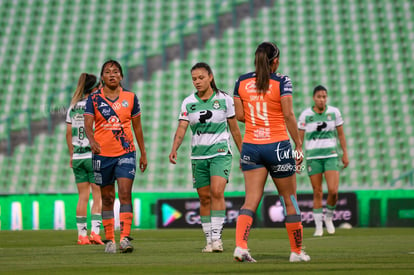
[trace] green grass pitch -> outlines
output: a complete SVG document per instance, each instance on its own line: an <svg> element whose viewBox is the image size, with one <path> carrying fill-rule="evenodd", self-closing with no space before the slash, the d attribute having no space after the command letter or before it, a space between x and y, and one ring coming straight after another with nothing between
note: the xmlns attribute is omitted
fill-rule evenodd
<svg viewBox="0 0 414 275"><path fill-rule="evenodd" d="M414 228L366 228L338 229L334 236L312 237L313 229L307 227L304 231L304 244L312 262L304 263L288 263L289 251L289 243L285 229L254 228L250 233L249 246L252 256L259 262L255 263L237 263L232 258L234 247L234 229L223 230L224 253L200 253L205 241L201 229L197 230L183 230L179 229L159 230L138 230L132 232L134 252L129 254L104 254L104 246L80 246L76 244L76 230L60 231L0 231L0 274L155 274L293 274L414 274Z"/></svg>

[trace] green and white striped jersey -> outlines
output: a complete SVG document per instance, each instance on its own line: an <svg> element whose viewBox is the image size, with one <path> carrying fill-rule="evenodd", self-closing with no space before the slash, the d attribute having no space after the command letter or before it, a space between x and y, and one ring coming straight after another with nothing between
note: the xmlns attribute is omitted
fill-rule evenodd
<svg viewBox="0 0 414 275"><path fill-rule="evenodd" d="M302 112L298 120L298 128L305 131L304 141L305 145L305 153L306 159L317 159L334 157L338 157L337 148L337 132L336 127L341 126L344 122L340 112L337 108L327 105L325 111L321 114L314 112L312 107L308 108Z"/></svg>
<svg viewBox="0 0 414 275"><path fill-rule="evenodd" d="M212 96L206 101L201 100L196 93L189 96L182 101L181 112L179 116L179 120L189 121L190 127L192 131L192 150L191 159L208 159L220 155L224 155L231 153L230 142L230 135L228 129L227 119L235 116L234 103L233 98L221 91L217 93L215 91Z"/></svg>
<svg viewBox="0 0 414 275"><path fill-rule="evenodd" d="M77 102L74 106L70 106L70 107L67 113L66 119L66 123L71 124L72 126L72 144L74 148L73 155L73 159L81 159L92 158L91 150L88 138L86 136L84 125L84 118L83 114L84 114L86 103L86 99Z"/></svg>

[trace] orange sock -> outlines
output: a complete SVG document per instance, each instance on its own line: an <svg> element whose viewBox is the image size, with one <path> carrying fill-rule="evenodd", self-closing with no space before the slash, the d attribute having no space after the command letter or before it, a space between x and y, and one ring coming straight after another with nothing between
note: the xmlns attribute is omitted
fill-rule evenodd
<svg viewBox="0 0 414 275"><path fill-rule="evenodd" d="M303 229L302 223L300 222L296 222L290 223L286 222L285 224L290 242L291 250L291 252L296 252L294 253L300 254L302 249Z"/></svg>
<svg viewBox="0 0 414 275"><path fill-rule="evenodd" d="M125 237L130 236L132 222L133 214L132 212L121 212L120 215L120 229L121 233L120 236L121 240Z"/></svg>
<svg viewBox="0 0 414 275"><path fill-rule="evenodd" d="M115 242L114 225L114 218L109 218L111 219L102 219L102 223L104 227L105 235L106 240L111 240L114 242Z"/></svg>
<svg viewBox="0 0 414 275"><path fill-rule="evenodd" d="M250 231L252 225L253 219L254 218L249 215L243 214L239 215L237 220L236 229L236 246L245 249L249 248L248 247L247 243Z"/></svg>

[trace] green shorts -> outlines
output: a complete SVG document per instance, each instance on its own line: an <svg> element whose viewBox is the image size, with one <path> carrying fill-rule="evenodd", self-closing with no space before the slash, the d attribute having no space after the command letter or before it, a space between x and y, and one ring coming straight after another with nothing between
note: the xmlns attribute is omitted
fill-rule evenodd
<svg viewBox="0 0 414 275"><path fill-rule="evenodd" d="M93 170L92 161L91 157L86 159L76 159L72 160L72 166L75 177L75 182L78 183L87 182L91 183L95 183L94 171Z"/></svg>
<svg viewBox="0 0 414 275"><path fill-rule="evenodd" d="M309 176L321 173L323 173L326 171L339 171L340 169L338 161L338 157L330 157L332 158L314 159L308 160L306 161L307 171Z"/></svg>
<svg viewBox="0 0 414 275"><path fill-rule="evenodd" d="M232 157L231 153L226 155L222 155L207 159L192 159L191 162L192 166L193 186L195 188L200 188L205 186L210 185L210 176L219 176L224 178L228 181L231 169L232 163Z"/></svg>

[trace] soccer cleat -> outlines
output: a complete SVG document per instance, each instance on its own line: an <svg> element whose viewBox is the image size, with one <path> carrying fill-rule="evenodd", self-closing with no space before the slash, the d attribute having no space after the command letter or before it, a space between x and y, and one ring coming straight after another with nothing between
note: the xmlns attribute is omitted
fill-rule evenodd
<svg viewBox="0 0 414 275"><path fill-rule="evenodd" d="M335 233L335 229L332 219L332 217L325 217L325 223L327 231L329 234L333 234Z"/></svg>
<svg viewBox="0 0 414 275"><path fill-rule="evenodd" d="M323 228L318 228L318 226L315 230L314 234L313 235L313 236L318 237L323 236Z"/></svg>
<svg viewBox="0 0 414 275"><path fill-rule="evenodd" d="M306 262L310 261L310 256L305 253L306 252L302 250L300 254L294 253L296 252L291 252L289 260L291 262L302 262L302 261Z"/></svg>
<svg viewBox="0 0 414 275"><path fill-rule="evenodd" d="M240 247L236 247L234 252L233 256L236 261L243 262L255 262L257 261L253 258L251 256L248 249L244 249Z"/></svg>
<svg viewBox="0 0 414 275"><path fill-rule="evenodd" d="M119 248L121 253L131 253L134 249L130 241L134 239L126 235L120 242Z"/></svg>
<svg viewBox="0 0 414 275"><path fill-rule="evenodd" d="M213 252L212 245L211 243L207 243L207 245L202 249L202 253L209 253Z"/></svg>
<svg viewBox="0 0 414 275"><path fill-rule="evenodd" d="M116 244L111 240L105 242L105 253L115 254L116 252Z"/></svg>
<svg viewBox="0 0 414 275"><path fill-rule="evenodd" d="M80 245L87 245L91 244L87 236L78 236L78 241L76 242Z"/></svg>
<svg viewBox="0 0 414 275"><path fill-rule="evenodd" d="M219 240L213 240L212 243L212 251L215 252L223 252L223 244L222 240L218 239Z"/></svg>
<svg viewBox="0 0 414 275"><path fill-rule="evenodd" d="M101 239L101 236L100 235L93 232L91 232L91 234L89 238L91 244L93 244L104 245L104 244Z"/></svg>

